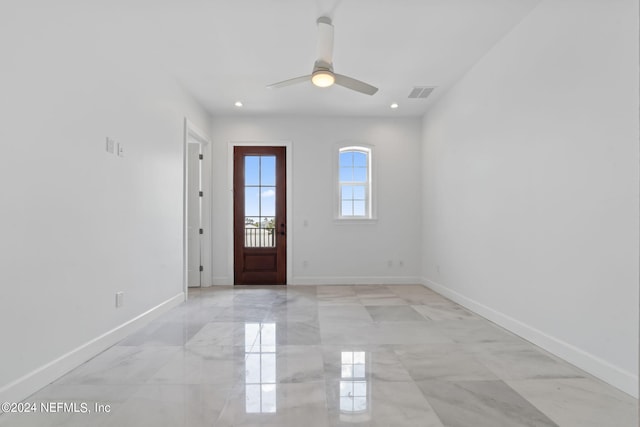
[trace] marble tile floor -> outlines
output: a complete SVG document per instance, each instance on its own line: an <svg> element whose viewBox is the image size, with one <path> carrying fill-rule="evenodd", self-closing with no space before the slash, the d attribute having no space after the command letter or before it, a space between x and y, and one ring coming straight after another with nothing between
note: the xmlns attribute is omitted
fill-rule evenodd
<svg viewBox="0 0 640 427"><path fill-rule="evenodd" d="M91 413L59 413L1 414L0 426L94 426L98 427L191 426L327 426L514 427L523 426L630 427L638 425L636 400L420 285L384 286L223 287L191 290L189 300L25 400L38 404L54 402L87 406Z"/></svg>

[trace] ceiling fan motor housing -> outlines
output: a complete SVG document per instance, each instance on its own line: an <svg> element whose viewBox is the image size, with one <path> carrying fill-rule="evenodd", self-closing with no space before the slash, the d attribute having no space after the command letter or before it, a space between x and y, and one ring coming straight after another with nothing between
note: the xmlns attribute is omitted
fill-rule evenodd
<svg viewBox="0 0 640 427"><path fill-rule="evenodd" d="M325 63L327 62L320 60L316 60L318 61L315 61L312 73L314 73L318 71L328 71L332 73L333 73L333 64Z"/></svg>

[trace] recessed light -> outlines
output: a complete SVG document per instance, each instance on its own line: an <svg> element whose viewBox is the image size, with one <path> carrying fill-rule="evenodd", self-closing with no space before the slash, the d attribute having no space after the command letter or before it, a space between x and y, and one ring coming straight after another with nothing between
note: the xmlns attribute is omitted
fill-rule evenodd
<svg viewBox="0 0 640 427"><path fill-rule="evenodd" d="M396 103L392 103L390 106L391 109L396 109L400 106Z"/></svg>
<svg viewBox="0 0 640 427"><path fill-rule="evenodd" d="M239 101L238 101L233 104L237 107L242 107L243 105L243 103Z"/></svg>

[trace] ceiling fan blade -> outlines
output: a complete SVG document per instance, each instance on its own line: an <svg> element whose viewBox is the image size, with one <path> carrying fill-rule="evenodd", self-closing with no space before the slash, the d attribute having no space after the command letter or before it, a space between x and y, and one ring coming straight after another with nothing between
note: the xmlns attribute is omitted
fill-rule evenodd
<svg viewBox="0 0 640 427"><path fill-rule="evenodd" d="M311 77L310 75L306 75L308 76L295 77L297 78L290 79L269 85L266 87L270 89L275 88L279 88L288 86L307 81L310 81Z"/></svg>
<svg viewBox="0 0 640 427"><path fill-rule="evenodd" d="M350 77L338 74L334 74L335 76L335 84L342 86L355 91L369 95L374 95L379 89L375 87L363 82Z"/></svg>
<svg viewBox="0 0 640 427"><path fill-rule="evenodd" d="M334 39L334 28L331 22L331 19L327 17L320 17L317 21L318 29L317 52L317 60L320 61L330 67L332 63Z"/></svg>

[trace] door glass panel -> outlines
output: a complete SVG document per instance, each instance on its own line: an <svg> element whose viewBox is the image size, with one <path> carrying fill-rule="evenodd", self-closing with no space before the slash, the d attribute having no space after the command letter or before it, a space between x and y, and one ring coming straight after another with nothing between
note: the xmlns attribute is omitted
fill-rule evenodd
<svg viewBox="0 0 640 427"><path fill-rule="evenodd" d="M260 217L245 217L245 247L257 247L261 246L260 237Z"/></svg>
<svg viewBox="0 0 640 427"><path fill-rule="evenodd" d="M245 247L274 247L276 238L275 227L276 203L276 157L272 155L265 156L245 156Z"/></svg>
<svg viewBox="0 0 640 427"><path fill-rule="evenodd" d="M276 198L275 187L261 187L261 216L275 216L275 200Z"/></svg>
<svg viewBox="0 0 640 427"><path fill-rule="evenodd" d="M275 245L276 234L275 231L275 217L262 217L261 228L261 247L274 247Z"/></svg>
<svg viewBox="0 0 640 427"><path fill-rule="evenodd" d="M245 217L260 217L260 191L259 187L245 187Z"/></svg>
<svg viewBox="0 0 640 427"><path fill-rule="evenodd" d="M260 184L263 186L276 186L275 156L260 156Z"/></svg>
<svg viewBox="0 0 640 427"><path fill-rule="evenodd" d="M245 185L250 185L252 186L259 185L259 170L260 156L245 156Z"/></svg>

